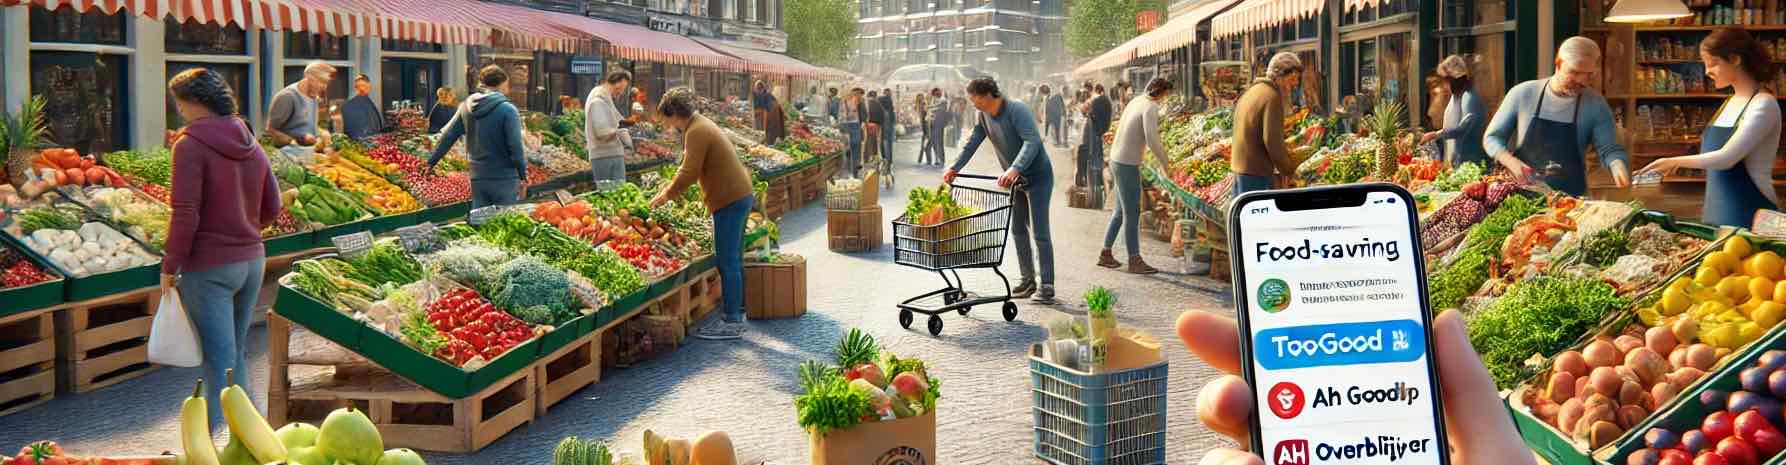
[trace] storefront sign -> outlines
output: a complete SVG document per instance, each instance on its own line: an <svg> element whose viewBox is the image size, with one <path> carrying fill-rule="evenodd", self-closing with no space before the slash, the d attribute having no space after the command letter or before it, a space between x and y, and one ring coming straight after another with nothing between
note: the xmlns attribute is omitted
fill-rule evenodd
<svg viewBox="0 0 1786 465"><path fill-rule="evenodd" d="M710 37L716 35L712 27L702 22L689 18L654 14L650 14L647 23L647 27L652 30L687 36L693 35L697 36Z"/></svg>
<svg viewBox="0 0 1786 465"><path fill-rule="evenodd" d="M787 48L787 41L786 34L780 31L762 30L747 28L729 23L722 23L722 31L730 41L746 48L784 53Z"/></svg>
<svg viewBox="0 0 1786 465"><path fill-rule="evenodd" d="M600 75L604 74L605 63L599 59L572 59L570 63L570 72L574 75Z"/></svg>

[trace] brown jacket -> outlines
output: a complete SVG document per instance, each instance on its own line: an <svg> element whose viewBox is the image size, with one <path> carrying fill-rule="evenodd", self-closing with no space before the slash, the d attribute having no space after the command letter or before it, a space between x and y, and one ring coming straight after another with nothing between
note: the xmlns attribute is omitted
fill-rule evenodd
<svg viewBox="0 0 1786 465"><path fill-rule="evenodd" d="M750 175L738 156L733 145L717 125L705 116L697 114L692 117L690 125L685 132L685 155L681 166L668 191L677 195L697 180L705 197L705 203L710 212L715 212L738 200L754 194Z"/></svg>
<svg viewBox="0 0 1786 465"><path fill-rule="evenodd" d="M1269 80L1257 79L1238 100L1235 107L1232 139L1231 170L1237 173L1258 176L1291 175L1295 172L1296 167L1284 142L1285 138L1283 125L1285 116L1284 98L1277 86Z"/></svg>

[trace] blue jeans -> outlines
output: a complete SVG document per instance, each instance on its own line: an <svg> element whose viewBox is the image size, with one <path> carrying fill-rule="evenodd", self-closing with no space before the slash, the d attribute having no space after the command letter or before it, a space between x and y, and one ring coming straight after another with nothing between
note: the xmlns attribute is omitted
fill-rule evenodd
<svg viewBox="0 0 1786 465"><path fill-rule="evenodd" d="M1012 191L1011 230L1015 244L1022 281L1027 282L1034 280L1036 276L1035 266L1039 263L1041 284L1051 286L1054 282L1054 262L1049 217L1053 180L1051 176L1037 179L1024 179L1028 184L1024 189ZM1031 248L1031 239L1040 256L1036 257Z"/></svg>
<svg viewBox="0 0 1786 465"><path fill-rule="evenodd" d="M1264 176L1257 176L1237 173L1234 185L1234 198L1242 194L1253 191L1270 190L1272 187L1272 178Z"/></svg>
<svg viewBox="0 0 1786 465"><path fill-rule="evenodd" d="M508 178L510 179L474 179L471 183L471 205L473 209L489 206L513 204L518 201L520 179Z"/></svg>
<svg viewBox="0 0 1786 465"><path fill-rule="evenodd" d="M1087 148L1084 167L1085 171L1085 182L1089 193L1088 197L1097 199L1101 202L1104 185L1102 173L1104 165L1104 151L1101 133L1095 135L1088 133L1087 139L1084 143Z"/></svg>
<svg viewBox="0 0 1786 465"><path fill-rule="evenodd" d="M754 196L746 196L714 212L715 243L717 266L721 275L722 295L721 315L724 320L730 322L740 322L744 320L743 300L744 296L744 278L742 272L743 235L745 231L746 221L754 203Z"/></svg>
<svg viewBox="0 0 1786 465"><path fill-rule="evenodd" d="M864 136L862 127L860 123L841 123L838 128L848 137L849 142L844 163L844 167L851 178L860 172L863 140Z"/></svg>
<svg viewBox="0 0 1786 465"><path fill-rule="evenodd" d="M890 161L894 159L893 154L894 143L897 137L898 132L897 123L884 125L882 131L882 147L881 154Z"/></svg>
<svg viewBox="0 0 1786 465"><path fill-rule="evenodd" d="M1141 176L1139 166L1113 162L1113 175L1118 196L1115 210L1108 226L1103 246L1105 250L1111 250L1119 230L1123 233L1125 244L1131 257L1140 255L1138 233L1138 224Z"/></svg>
<svg viewBox="0 0 1786 465"><path fill-rule="evenodd" d="M606 156L591 159L591 167L593 180L598 183L605 180L619 182L626 182L627 172L625 158L621 156Z"/></svg>
<svg viewBox="0 0 1786 465"><path fill-rule="evenodd" d="M234 382L248 392L256 392L249 387L252 371L246 360L247 336L263 282L265 257L218 266L207 270L182 273L176 285L182 304L193 324L202 350L202 373L205 383L204 392L209 408L209 423L213 431L221 428L224 422L218 394L226 385L226 370L235 370Z"/></svg>

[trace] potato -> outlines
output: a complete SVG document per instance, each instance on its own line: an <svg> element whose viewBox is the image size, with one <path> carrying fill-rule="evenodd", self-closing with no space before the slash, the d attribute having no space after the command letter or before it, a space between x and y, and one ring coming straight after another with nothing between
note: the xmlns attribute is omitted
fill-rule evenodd
<svg viewBox="0 0 1786 465"><path fill-rule="evenodd" d="M1590 427L1589 438L1588 442L1591 448L1599 448L1609 444L1621 435L1624 430L1612 422L1608 421L1600 421L1593 423Z"/></svg>
<svg viewBox="0 0 1786 465"><path fill-rule="evenodd" d="M1621 379L1641 382L1641 379L1637 376L1636 372L1629 367L1621 364L1613 366L1614 371Z"/></svg>
<svg viewBox="0 0 1786 465"><path fill-rule="evenodd" d="M1573 432L1576 424L1585 413L1584 400L1578 397L1572 398L1562 404L1559 408L1556 425L1566 434Z"/></svg>
<svg viewBox="0 0 1786 465"><path fill-rule="evenodd" d="M1707 371L1716 363L1717 359L1715 351L1710 345L1704 344L1695 344L1688 347L1689 351L1686 358L1688 366L1702 371Z"/></svg>
<svg viewBox="0 0 1786 465"><path fill-rule="evenodd" d="M1645 391L1639 383L1631 381L1625 381L1619 389L1618 394L1618 402L1620 406L1636 405L1640 404Z"/></svg>
<svg viewBox="0 0 1786 465"><path fill-rule="evenodd" d="M1576 351L1570 350L1558 355L1555 360L1553 366L1553 371L1566 372L1577 378L1583 378L1587 377L1591 370L1581 353Z"/></svg>
<svg viewBox="0 0 1786 465"><path fill-rule="evenodd" d="M1596 340L1588 345L1582 352L1583 357L1590 367L1604 367L1611 366L1618 363L1622 353L1610 342L1600 340Z"/></svg>
<svg viewBox="0 0 1786 465"><path fill-rule="evenodd" d="M1669 327L1672 333L1680 343L1691 343L1696 342L1699 330L1697 322L1692 318L1681 318L1674 323Z"/></svg>
<svg viewBox="0 0 1786 465"><path fill-rule="evenodd" d="M1687 363L1686 356L1689 351L1687 349L1688 346L1678 346L1668 354L1668 360L1671 368L1675 369L1687 367Z"/></svg>
<svg viewBox="0 0 1786 465"><path fill-rule="evenodd" d="M1670 370L1666 363L1660 355L1646 347L1638 347L1627 353L1625 357L1625 366L1636 374L1640 382L1646 385L1652 385Z"/></svg>
<svg viewBox="0 0 1786 465"><path fill-rule="evenodd" d="M1591 386L1589 376L1583 376L1575 379L1574 398L1578 398L1585 399L1590 392L1591 394Z"/></svg>
<svg viewBox="0 0 1786 465"><path fill-rule="evenodd" d="M1594 369L1589 378L1590 389L1593 393L1608 396L1617 396L1624 380L1617 375L1615 368L1602 366Z"/></svg>
<svg viewBox="0 0 1786 465"><path fill-rule="evenodd" d="M1619 335L1613 342L1614 346L1622 353L1628 352L1633 349L1644 345L1643 339L1629 335Z"/></svg>
<svg viewBox="0 0 1786 465"><path fill-rule="evenodd" d="M1667 377L1668 382L1680 386L1688 386L1703 376L1705 372L1696 368L1690 367L1683 367L1671 372Z"/></svg>
<svg viewBox="0 0 1786 465"><path fill-rule="evenodd" d="M1655 327L1646 331L1644 336L1645 340L1645 346L1657 354L1670 354L1679 343L1668 329L1663 327Z"/></svg>
<svg viewBox="0 0 1786 465"><path fill-rule="evenodd" d="M1534 407L1534 413L1545 422L1554 423L1556 416L1560 411L1560 405L1549 402L1544 402Z"/></svg>
<svg viewBox="0 0 1786 465"><path fill-rule="evenodd" d="M1659 408L1660 405L1670 400L1675 396L1679 394L1679 388L1674 384L1666 381L1662 381L1652 386L1649 393L1651 397L1652 403L1644 406L1653 410Z"/></svg>
<svg viewBox="0 0 1786 465"><path fill-rule="evenodd" d="M1575 391L1576 382L1574 376L1567 372L1557 372L1552 374L1545 391L1546 395L1551 402L1559 403L1567 400L1572 397Z"/></svg>
<svg viewBox="0 0 1786 465"><path fill-rule="evenodd" d="M1635 405L1624 405L1617 409L1618 425L1623 429L1629 429L1641 423L1650 414L1645 408Z"/></svg>

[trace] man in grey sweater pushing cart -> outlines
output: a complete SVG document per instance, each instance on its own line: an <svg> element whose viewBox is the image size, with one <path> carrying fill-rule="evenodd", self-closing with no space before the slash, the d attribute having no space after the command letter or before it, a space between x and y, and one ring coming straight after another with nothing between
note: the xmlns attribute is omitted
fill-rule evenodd
<svg viewBox="0 0 1786 465"><path fill-rule="evenodd" d="M1012 296L1019 298L1033 296L1032 302L1046 304L1055 303L1053 250L1049 222L1050 202L1054 176L1049 156L1045 152L1045 143L1032 112L1025 104L1005 98L992 78L982 77L969 82L966 90L971 104L978 111L972 131L957 159L943 177L944 183L952 183L961 170L966 166L984 141L990 139L1005 173L997 179L999 186L1012 189L1010 232L1015 239L1021 277L1020 285L1012 291ZM1034 260L1030 242L1032 238L1038 256ZM1035 267L1040 264L1040 283L1038 287Z"/></svg>

